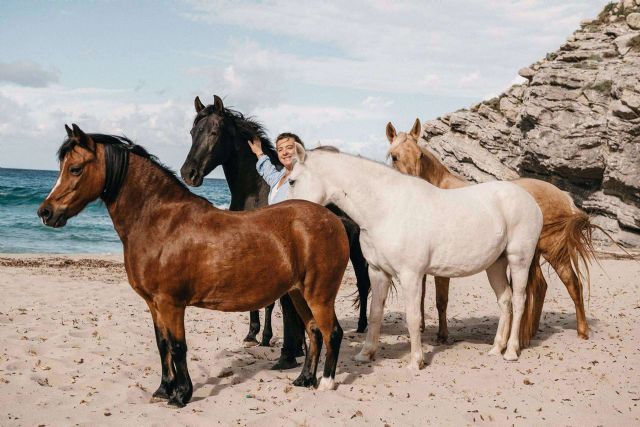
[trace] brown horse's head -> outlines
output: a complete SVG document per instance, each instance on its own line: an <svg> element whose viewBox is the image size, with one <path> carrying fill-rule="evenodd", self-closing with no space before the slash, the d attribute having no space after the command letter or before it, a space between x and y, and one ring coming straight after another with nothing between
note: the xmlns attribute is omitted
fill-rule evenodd
<svg viewBox="0 0 640 427"><path fill-rule="evenodd" d="M84 133L77 125L73 124L71 129L65 125L68 137L59 149L60 172L56 184L38 209L38 215L46 226L61 227L65 225L68 219L78 214L86 205L100 196L105 186L105 171L104 154L99 144L95 143L90 136Z"/></svg>
<svg viewBox="0 0 640 427"><path fill-rule="evenodd" d="M197 187L201 185L205 176L219 165L224 163L231 152L222 145L222 135L224 131L224 118L225 110L222 99L214 94L214 104L205 107L197 96L194 102L196 113L193 126L190 132L192 137L192 145L187 157L180 171L182 179L189 185Z"/></svg>
<svg viewBox="0 0 640 427"><path fill-rule="evenodd" d="M421 127L420 120L417 118L412 128L408 133L403 132L397 133L391 122L387 124L386 132L387 138L391 144L388 153L392 160L394 168L405 174L416 176L420 175L420 160L423 156L423 152L417 144L421 134Z"/></svg>

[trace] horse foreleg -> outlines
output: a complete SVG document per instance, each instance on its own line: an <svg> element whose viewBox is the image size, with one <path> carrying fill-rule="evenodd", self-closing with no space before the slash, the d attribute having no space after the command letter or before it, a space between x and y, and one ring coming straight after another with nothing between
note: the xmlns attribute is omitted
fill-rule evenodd
<svg viewBox="0 0 640 427"><path fill-rule="evenodd" d="M506 351L503 356L505 360L514 361L518 359L518 352L520 348L519 339L520 324L524 312L526 296L526 288L531 260L529 258L529 263L525 263L521 257L515 256L509 256L509 266L512 280L513 296L513 316L510 335Z"/></svg>
<svg viewBox="0 0 640 427"><path fill-rule="evenodd" d="M262 337L261 346L270 346L270 342L273 336L271 320L272 320L272 312L275 306L275 302L265 308L265 315L263 332Z"/></svg>
<svg viewBox="0 0 640 427"><path fill-rule="evenodd" d="M152 316L156 341L160 356L161 364L161 383L157 390L153 393L152 398L157 399L168 400L173 390L175 374L168 341L162 333L157 321L156 308L151 302L147 301Z"/></svg>
<svg viewBox="0 0 640 427"><path fill-rule="evenodd" d="M369 275L372 286L372 297L369 318L369 323L364 345L360 352L354 358L356 361L367 362L371 361L374 357L378 347L380 332L384 311L384 307L390 284L390 277L383 271L369 265Z"/></svg>
<svg viewBox="0 0 640 427"><path fill-rule="evenodd" d="M305 327L293 304L289 295L283 295L280 299L283 317L283 345L280 357L276 363L272 366L271 370L282 370L289 369L299 366L295 358L304 355L302 348L304 344L304 335Z"/></svg>
<svg viewBox="0 0 640 427"><path fill-rule="evenodd" d="M159 304L157 310L157 317L161 335L168 341L168 346L175 372L174 386L169 398L169 404L184 408L191 398L193 389L192 383L189 375L186 356L187 352L184 324L184 317L185 307L168 302L167 303Z"/></svg>
<svg viewBox="0 0 640 427"><path fill-rule="evenodd" d="M506 272L507 266L507 260L504 258L499 258L496 262L489 267L486 271L488 279L495 293L500 311L500 316L493 346L489 353L492 355L500 355L506 346L509 334L511 318L512 290L509 284Z"/></svg>
<svg viewBox="0 0 640 427"><path fill-rule="evenodd" d="M450 278L435 277L436 303L438 314L438 324L437 342L443 344L447 342L449 333L448 332L447 315L448 299Z"/></svg>
<svg viewBox="0 0 640 427"><path fill-rule="evenodd" d="M251 311L250 314L249 332L243 341L245 343L245 347L249 347L254 346L258 344L257 338L257 334L259 333L260 328L260 324L259 311Z"/></svg>

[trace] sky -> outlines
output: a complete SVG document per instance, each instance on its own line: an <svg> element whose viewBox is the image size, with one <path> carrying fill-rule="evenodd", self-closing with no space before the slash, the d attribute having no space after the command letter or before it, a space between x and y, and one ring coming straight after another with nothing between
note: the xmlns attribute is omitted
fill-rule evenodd
<svg viewBox="0 0 640 427"><path fill-rule="evenodd" d="M494 96L520 80L516 72L559 47L585 18L594 18L608 1L596 0L542 0L322 1L288 0L256 1L194 0L178 1L0 1L0 167L57 170L56 150L65 137L64 124L76 123L87 132L127 135L178 171L191 145L189 132L195 114L193 100L197 94L205 104L213 104L213 94L221 96L225 104L261 121L271 138L284 131L296 132L309 147L330 143L345 151L384 161L387 148L385 126L390 120L398 130L409 130L416 117L426 121ZM220 167L211 177L223 177Z"/></svg>

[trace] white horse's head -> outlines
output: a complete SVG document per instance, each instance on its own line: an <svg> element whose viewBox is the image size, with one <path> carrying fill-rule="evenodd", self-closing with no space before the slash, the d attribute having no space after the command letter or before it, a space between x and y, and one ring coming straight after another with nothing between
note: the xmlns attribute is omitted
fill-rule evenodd
<svg viewBox="0 0 640 427"><path fill-rule="evenodd" d="M303 199L323 205L329 204L329 194L326 182L318 171L313 170L313 161L309 161L309 156L304 147L300 144L296 143L296 156L293 169L289 176L290 189L289 194L289 199Z"/></svg>

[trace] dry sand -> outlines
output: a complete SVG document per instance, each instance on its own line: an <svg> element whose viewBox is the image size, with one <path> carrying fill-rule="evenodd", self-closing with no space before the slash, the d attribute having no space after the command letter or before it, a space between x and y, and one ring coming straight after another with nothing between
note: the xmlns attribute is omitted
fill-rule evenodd
<svg viewBox="0 0 640 427"><path fill-rule="evenodd" d="M180 410L161 402L150 403L151 394L159 384L160 366L150 316L142 299L129 288L119 256L0 256L0 425L279 425L467 425L471 424L524 425L638 425L640 421L640 278L640 263L627 260L605 260L592 268L591 304L588 312L592 339L583 342L576 337L574 309L562 283L552 275L540 331L530 348L523 350L519 361L510 363L487 355L497 324L497 303L484 274L452 281L449 310L451 344L435 346L436 317L432 286L428 289L427 327L422 339L429 366L415 374L406 369L409 344L404 318L401 290L389 300L382 332L382 346L373 364L359 364L351 360L365 337L354 332L358 316L351 307L349 295L354 289L353 271L348 270L336 311L346 332L337 375L338 389L328 393L290 386L300 370L276 372L267 369L279 353L279 338L273 348L243 348L241 341L248 329L248 313L219 313L195 308L187 309L187 334L189 366L194 385L192 403ZM274 321L276 336L282 336L279 310Z"/></svg>

